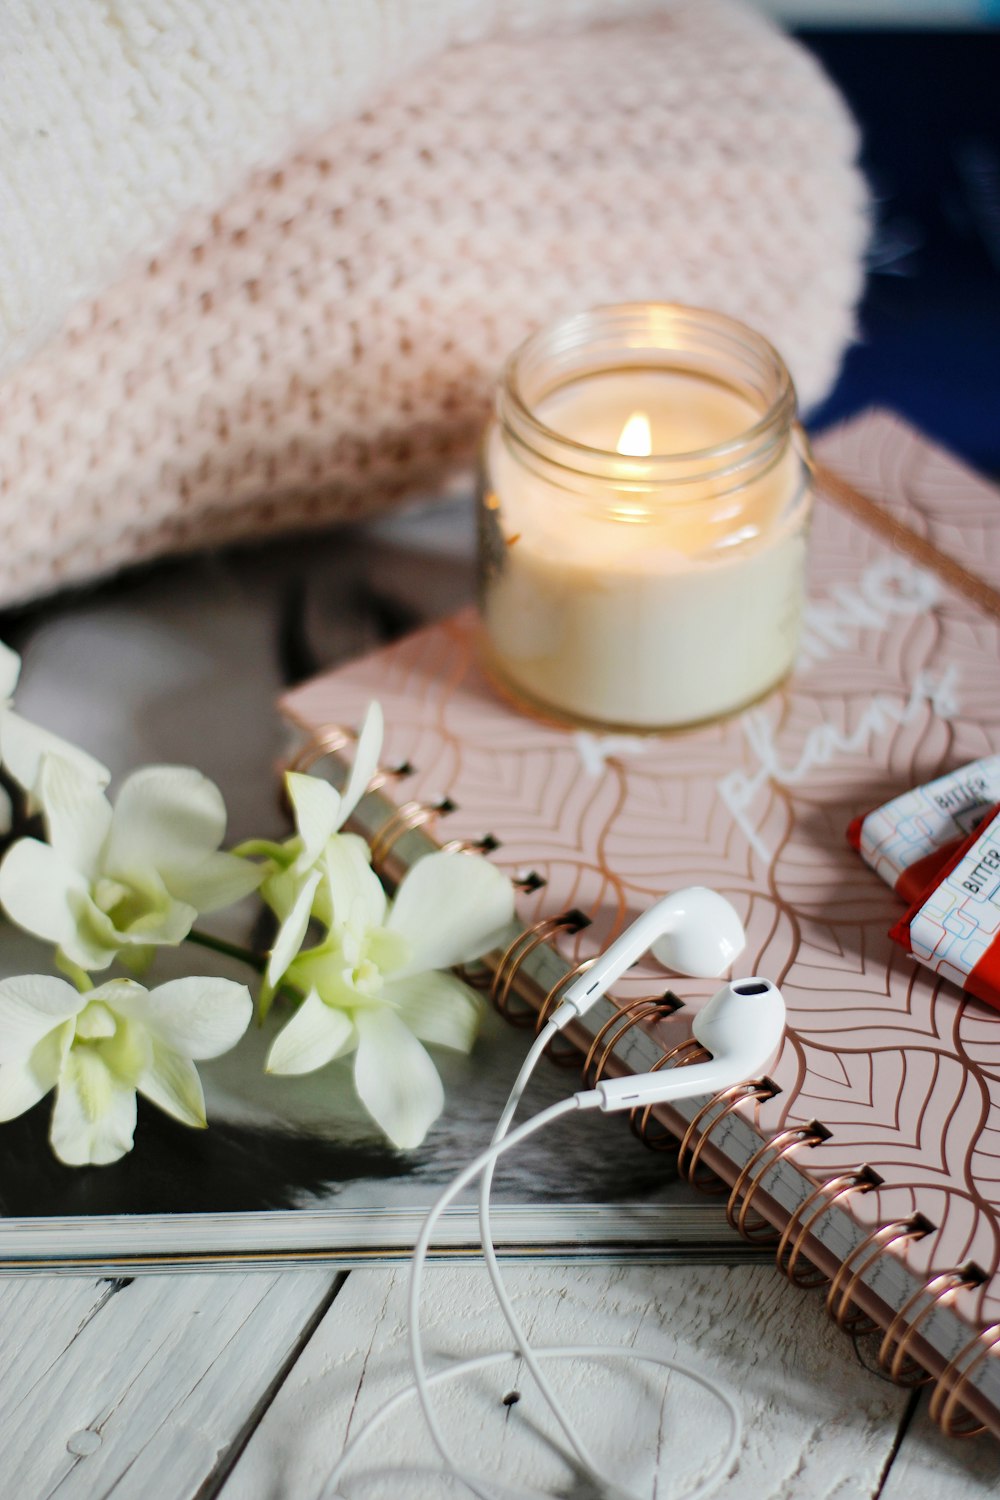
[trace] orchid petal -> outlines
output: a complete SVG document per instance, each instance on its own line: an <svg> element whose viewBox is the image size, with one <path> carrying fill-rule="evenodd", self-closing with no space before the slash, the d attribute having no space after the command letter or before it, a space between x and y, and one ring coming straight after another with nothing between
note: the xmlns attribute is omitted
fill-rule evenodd
<svg viewBox="0 0 1000 1500"><path fill-rule="evenodd" d="M324 915L332 925L348 924L354 932L381 926L385 917L387 901L383 887L370 865L370 849L364 840L353 834L338 834L329 840L323 857L324 885L330 908Z"/></svg>
<svg viewBox="0 0 1000 1500"><path fill-rule="evenodd" d="M104 864L105 874L127 881L152 868L167 877L192 870L218 849L226 828L226 809L221 793L213 783L192 767L151 765L134 772L124 782L116 799Z"/></svg>
<svg viewBox="0 0 1000 1500"><path fill-rule="evenodd" d="M74 931L59 943L60 952L71 962L87 973L107 968L119 955L122 945L133 941L117 932L105 913L98 908L88 894L70 889L67 899L76 925Z"/></svg>
<svg viewBox="0 0 1000 1500"><path fill-rule="evenodd" d="M143 945L150 943L166 946L177 946L187 937L198 915L196 908L179 901L172 901L166 909L132 925L122 936L125 942Z"/></svg>
<svg viewBox="0 0 1000 1500"><path fill-rule="evenodd" d="M484 1001L467 985L449 972L432 971L395 980L386 985L385 997L395 1005L399 1015L409 1029L422 1041L466 1053L470 1051L478 1033L485 1007Z"/></svg>
<svg viewBox="0 0 1000 1500"><path fill-rule="evenodd" d="M67 1051L73 1038L73 1022L69 1020L47 1032L26 1056L16 1061L5 1061L0 1067L0 1120L5 1121L15 1118L33 1106L57 1084Z"/></svg>
<svg viewBox="0 0 1000 1500"><path fill-rule="evenodd" d="M88 971L104 968L116 958L137 973L148 966L154 950L148 945L177 946L186 938L197 916L195 909L172 900L163 888L146 896L151 904L130 920L124 928L117 927L112 917L95 902L89 891L70 890L67 899L76 924L75 933L61 945L65 954Z"/></svg>
<svg viewBox="0 0 1000 1500"><path fill-rule="evenodd" d="M91 992L89 999L102 1001L122 1016L139 1024L147 1030L155 1043L193 1059L211 1058L230 1050L244 1034L252 1016L252 1002L247 986L227 979L207 977L187 977L166 983L151 991L129 980L114 980Z"/></svg>
<svg viewBox="0 0 1000 1500"><path fill-rule="evenodd" d="M21 839L10 848L0 865L0 901L11 920L26 930L70 950L70 944L76 935L77 925L70 899L72 894L85 901L89 899L88 884L84 876L50 846L34 839Z"/></svg>
<svg viewBox="0 0 1000 1500"><path fill-rule="evenodd" d="M150 992L131 978L113 978L91 989L83 998L85 1004L96 1003L109 1008L125 1016L138 1018L131 1003Z"/></svg>
<svg viewBox="0 0 1000 1500"><path fill-rule="evenodd" d="M0 980L0 1064L23 1062L46 1035L80 1012L88 1001L63 979L42 975L25 975Z"/></svg>
<svg viewBox="0 0 1000 1500"><path fill-rule="evenodd" d="M313 869L304 880L293 904L278 931L269 959L266 975L268 985L275 988L301 949L309 924L314 896L321 879L321 872Z"/></svg>
<svg viewBox="0 0 1000 1500"><path fill-rule="evenodd" d="M134 1088L118 1079L94 1047L70 1048L60 1075L50 1129L50 1140L56 1156L67 1165L105 1164L119 1159L132 1149L136 1117L136 1098Z"/></svg>
<svg viewBox="0 0 1000 1500"><path fill-rule="evenodd" d="M46 756L42 763L38 781L39 798L43 807L49 843L70 865L89 881L96 879L104 846L112 820L112 807L98 785L75 766L57 756Z"/></svg>
<svg viewBox="0 0 1000 1500"><path fill-rule="evenodd" d="M136 899L137 909L134 913L116 908L106 912L88 893L88 913L76 912L78 928L83 928L88 915L92 935L99 940L104 936L118 948L132 944L145 945L151 943L164 946L177 946L186 938L199 914L194 907L173 898L160 881L155 871L148 871L147 889L133 888L131 893ZM71 895L71 904L79 905L78 899Z"/></svg>
<svg viewBox="0 0 1000 1500"><path fill-rule="evenodd" d="M203 1089L197 1070L189 1058L158 1043L154 1043L151 1062L136 1083L137 1089L154 1104L184 1124L196 1128L204 1128L207 1124Z"/></svg>
<svg viewBox="0 0 1000 1500"><path fill-rule="evenodd" d="M260 838L245 840L232 848L231 853L241 858L261 858L274 863L283 870L292 862L293 856L288 846L295 841L290 840L286 843Z"/></svg>
<svg viewBox="0 0 1000 1500"><path fill-rule="evenodd" d="M91 1041L112 1038L116 1035L118 1023L114 1014L101 1000L95 999L91 991L85 998L86 1002L75 1023L75 1034L77 1039Z"/></svg>
<svg viewBox="0 0 1000 1500"><path fill-rule="evenodd" d="M369 1112L394 1145L403 1151L418 1146L443 1108L444 1092L438 1072L427 1052L391 1008L386 1006L357 1012L358 1046L355 1061L354 1076L357 1093Z"/></svg>
<svg viewBox="0 0 1000 1500"><path fill-rule="evenodd" d="M3 763L13 780L28 793L30 810L34 811L37 805L44 805L40 784L40 776L45 759L51 756L71 765L76 772L92 785L100 789L106 787L110 779L110 772L107 767L79 747L46 729L32 723L8 708L0 716L0 743Z"/></svg>
<svg viewBox="0 0 1000 1500"><path fill-rule="evenodd" d="M294 863L301 872L315 864L328 840L341 825L343 818L341 796L330 784L315 777L299 773L290 772L285 775L288 795L294 811L296 827L302 847Z"/></svg>
<svg viewBox="0 0 1000 1500"><path fill-rule="evenodd" d="M353 1035L354 1027L349 1014L327 1006L313 989L276 1038L270 1049L266 1063L266 1072L274 1074L304 1074L322 1067L343 1051Z"/></svg>
<svg viewBox="0 0 1000 1500"><path fill-rule="evenodd" d="M333 937L318 946L301 952L286 972L286 982L305 993L316 990L328 1006L335 1010L353 1011L360 1006L383 1003L380 997L357 987L355 971L361 946L357 940L350 940L351 953L346 951L343 943L338 937Z"/></svg>
<svg viewBox="0 0 1000 1500"><path fill-rule="evenodd" d="M396 977L468 962L497 946L514 913L513 889L509 878L484 859L465 854L438 852L424 857L408 871L398 889L386 925L408 941L410 959Z"/></svg>
<svg viewBox="0 0 1000 1500"><path fill-rule="evenodd" d="M363 796L375 774L381 752L384 732L384 722L381 707L378 702L373 701L369 705L358 739L351 769L342 797L340 826L346 823Z"/></svg>
<svg viewBox="0 0 1000 1500"><path fill-rule="evenodd" d="M261 897L282 922L286 918L294 905L301 885L301 877L296 875L291 867L286 867L268 874L260 889Z"/></svg>
<svg viewBox="0 0 1000 1500"><path fill-rule="evenodd" d="M21 669L21 658L15 651L4 643L0 641L0 701L8 701L12 698L16 688Z"/></svg>
<svg viewBox="0 0 1000 1500"><path fill-rule="evenodd" d="M209 913L229 906L242 899L257 889L265 877L266 869L229 853L220 852L211 854L200 863L187 870L164 870L165 881L172 895L194 908L199 913Z"/></svg>
<svg viewBox="0 0 1000 1500"><path fill-rule="evenodd" d="M91 1044L94 1051L99 1055L118 1081L134 1088L139 1078L145 1074L152 1063L153 1051L153 1038L146 1027L129 1017L118 1014L115 1018L114 1035Z"/></svg>

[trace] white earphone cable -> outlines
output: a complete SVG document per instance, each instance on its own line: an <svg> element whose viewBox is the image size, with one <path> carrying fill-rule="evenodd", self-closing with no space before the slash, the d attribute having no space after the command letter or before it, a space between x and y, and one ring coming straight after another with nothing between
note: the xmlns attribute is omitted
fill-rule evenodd
<svg viewBox="0 0 1000 1500"><path fill-rule="evenodd" d="M571 1096L548 1107L507 1135L493 1141L489 1147L460 1172L431 1208L424 1222L412 1257L409 1293L409 1346L415 1384L400 1391L379 1409L344 1450L329 1477L324 1493L332 1494L342 1472L359 1445L410 1395L416 1393L433 1442L446 1465L480 1500L496 1500L496 1492L484 1486L490 1482L462 1468L453 1457L430 1402L430 1389L443 1381L493 1365L511 1356L507 1351L460 1362L433 1376L428 1376L423 1355L419 1316L424 1265L432 1234L443 1211L475 1177L533 1133L565 1114L599 1105L601 1096L590 1093ZM537 1380L536 1363L542 1358L626 1358L667 1368L695 1381L722 1403L731 1419L730 1440L717 1467L689 1493L685 1500L704 1500L716 1487L734 1463L741 1444L742 1424L738 1407L729 1394L706 1377L680 1363L628 1347L616 1349L588 1345L530 1349L515 1315L514 1329L519 1351ZM549 1039L544 1032L524 1063L496 1131L506 1129L537 1059ZM542 1375L540 1387L580 1458L579 1444L569 1422ZM584 1465L610 1498L634 1500L619 1484L604 1477L588 1457ZM501 1287L494 1246L487 1239ZM500 1307L511 1306L504 1287ZM485 1220L489 1228L488 1202Z"/></svg>
<svg viewBox="0 0 1000 1500"><path fill-rule="evenodd" d="M463 1470L451 1454L433 1408L430 1392L437 1384L493 1365L512 1356L507 1351L458 1362L430 1377L424 1361L419 1316L424 1267L433 1230L445 1209L480 1172L479 1229L486 1265L497 1300L522 1358L576 1456L580 1467L610 1500L636 1500L634 1495L600 1471L539 1364L545 1358L627 1358L671 1370L699 1384L722 1404L730 1417L730 1436L720 1463L688 1493L687 1500L703 1500L728 1473L740 1449L742 1422L735 1400L712 1380L678 1362L625 1347L580 1346L531 1349L502 1276L491 1230L491 1191L496 1161L534 1132L570 1111L595 1108L612 1112L701 1091L711 1093L739 1078L756 1076L780 1045L785 1013L780 991L770 982L756 977L728 983L699 1013L692 1030L709 1054L709 1062L695 1064L682 1079L654 1072L608 1081L550 1106L511 1132L510 1127L532 1073L550 1040L594 1003L652 942L672 933L669 953L656 950L662 961L687 973L720 974L746 943L738 915L724 898L704 887L690 887L663 898L637 919L588 970L569 985L558 1008L532 1046L518 1074L488 1148L460 1172L428 1212L413 1252L408 1302L410 1354L415 1384L393 1395L348 1444L331 1473L325 1493L330 1493L357 1446L412 1394L416 1394L434 1444L451 1473L482 1500L496 1500L497 1482Z"/></svg>
<svg viewBox="0 0 1000 1500"><path fill-rule="evenodd" d="M537 1359L630 1359L636 1363L654 1365L691 1380L720 1402L730 1418L730 1436L726 1448L714 1469L685 1496L683 1500L707 1500L736 1462L742 1443L742 1421L738 1407L729 1393L698 1371L675 1360L628 1347L614 1348L598 1345L562 1346L538 1346L533 1352ZM416 1392L415 1385L408 1385L398 1391L378 1409L346 1447L327 1481L322 1493L323 1500L336 1494L334 1487L358 1448ZM425 1384L431 1388L497 1365L517 1356L518 1350L502 1350L458 1362L428 1377ZM473 1481L473 1494L497 1500L497 1492L482 1489L481 1485L490 1482L486 1476L472 1476L449 1465L454 1476L468 1485ZM518 1491L519 1500L538 1500L537 1492ZM502 1486L506 1496L515 1493L510 1486Z"/></svg>
<svg viewBox="0 0 1000 1500"><path fill-rule="evenodd" d="M497 1301L519 1351L537 1386L586 1472L599 1486L608 1489L613 1482L601 1470L587 1448L550 1384L519 1320L504 1282L493 1240L490 1217L490 1197L496 1162L495 1157L483 1167L478 1203L480 1238L486 1266ZM493 1133L491 1146L505 1138L529 1081L547 1046L562 1028L555 1019L547 1024L536 1038L523 1063Z"/></svg>
<svg viewBox="0 0 1000 1500"><path fill-rule="evenodd" d="M420 1327L420 1300L425 1262L432 1234L443 1210L484 1169L536 1131L557 1119L582 1107L580 1099L575 1095L554 1103L490 1146L461 1171L429 1211L417 1240L412 1259L408 1304L410 1356L417 1396L429 1431L443 1460L480 1500L494 1500L494 1494L480 1486L477 1478L463 1470L450 1451L430 1400Z"/></svg>
<svg viewBox="0 0 1000 1500"><path fill-rule="evenodd" d="M552 1121L581 1107L576 1095L555 1103L531 1118L502 1140L491 1145L460 1172L432 1205L424 1221L413 1252L408 1297L408 1340L414 1383L412 1388L405 1388L375 1413L355 1439L346 1447L327 1480L327 1493L332 1493L341 1472L357 1447L402 1399L415 1392L420 1403L427 1427L438 1451L450 1471L470 1488L482 1500L495 1500L495 1496L480 1486L478 1478L463 1470L451 1453L428 1396L428 1380L421 1342L419 1311L424 1263L432 1234L443 1211L479 1173L487 1163L517 1146L523 1140ZM455 1374L466 1365L454 1366L446 1373Z"/></svg>

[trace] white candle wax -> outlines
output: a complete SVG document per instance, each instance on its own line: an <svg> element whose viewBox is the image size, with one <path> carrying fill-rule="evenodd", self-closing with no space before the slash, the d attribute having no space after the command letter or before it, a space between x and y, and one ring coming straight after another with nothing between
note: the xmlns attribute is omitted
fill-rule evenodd
<svg viewBox="0 0 1000 1500"><path fill-rule="evenodd" d="M488 437L486 459L491 486L485 502L499 528L501 555L483 594L483 614L498 670L530 696L582 720L650 728L697 722L754 700L788 671L795 654L801 609L805 537L799 497L805 480L801 457L790 444L771 468L742 484L707 476L675 487L633 483L640 459L622 459L619 483L612 458L606 475L560 475L558 464L532 464L496 424ZM532 410L539 423L573 442L614 455L617 446L635 453L634 414L646 417L652 454L690 454L738 439L760 420L762 411L732 387L687 371L624 367L579 378L543 397ZM702 472L696 460L685 471Z"/></svg>

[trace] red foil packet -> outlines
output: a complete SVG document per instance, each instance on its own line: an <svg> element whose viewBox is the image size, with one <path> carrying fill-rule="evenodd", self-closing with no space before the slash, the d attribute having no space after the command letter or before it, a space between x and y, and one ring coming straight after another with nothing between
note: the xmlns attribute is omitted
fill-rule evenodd
<svg viewBox="0 0 1000 1500"><path fill-rule="evenodd" d="M1000 806L958 848L930 886L888 934L924 965L1000 1010Z"/></svg>
<svg viewBox="0 0 1000 1500"><path fill-rule="evenodd" d="M875 872L909 904L917 900L981 823L986 813L1000 801L1000 755L992 755L968 764L933 781L910 790L850 822L846 838Z"/></svg>

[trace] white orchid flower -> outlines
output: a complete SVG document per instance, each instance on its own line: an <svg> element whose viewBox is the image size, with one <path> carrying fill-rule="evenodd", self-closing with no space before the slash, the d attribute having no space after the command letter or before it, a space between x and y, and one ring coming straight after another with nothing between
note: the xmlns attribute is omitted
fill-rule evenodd
<svg viewBox="0 0 1000 1500"><path fill-rule="evenodd" d="M330 888L326 875L325 854L330 841L337 836L356 838L338 833L362 798L378 766L384 730L381 706L372 701L359 734L353 763L343 793L338 793L330 784L310 775L287 772L286 785L297 828L294 836L281 845L257 841L239 847L241 853L267 855L271 867L261 887L261 896L281 920L267 971L262 1007L266 1011L270 996L304 939L312 915L329 924L333 919ZM359 838L357 845L367 848Z"/></svg>
<svg viewBox="0 0 1000 1500"><path fill-rule="evenodd" d="M49 1138L56 1156L67 1165L101 1165L117 1160L133 1148L137 1092L186 1125L203 1128L206 1124L204 1096L194 1060L215 1057L231 1049L245 1032L253 1012L247 986L219 978L183 978L149 991L130 979L116 979L82 994L60 978L35 975L0 980L0 1120L11 1120L27 1110L56 1088Z"/></svg>
<svg viewBox="0 0 1000 1500"><path fill-rule="evenodd" d="M75 766L55 756L45 756L40 773L40 787L49 843L23 838L12 846L0 866L0 899L9 917L22 928L58 945L64 956L85 971L105 969L117 956L140 963L152 945L176 945L186 937L198 915L230 905L258 887L264 871L233 854L218 852L226 827L226 810L219 788L192 767L150 766L135 772L122 783L114 808L94 782Z"/></svg>
<svg viewBox="0 0 1000 1500"><path fill-rule="evenodd" d="M42 762L46 755L55 754L72 763L98 787L105 787L111 778L108 769L81 749L49 731L28 721L15 712L11 706L21 669L21 660L18 654L0 641L0 762L11 777L27 794L29 812L37 811L40 805L39 779ZM4 789L0 787L0 833L9 830L11 823L10 799Z"/></svg>
<svg viewBox="0 0 1000 1500"><path fill-rule="evenodd" d="M434 853L420 860L406 875L391 906L356 840L343 837L328 841L325 858L336 918L326 943L298 955L288 967L284 977L307 997L274 1041L266 1063L269 1073L308 1073L341 1056L354 1052L354 1081L360 1099L393 1144L404 1150L418 1146L443 1106L443 1089L436 1067L421 1042L469 1051L481 1017L482 1000L453 974L439 971L470 961L497 945L514 914L511 881L487 861L465 854Z"/></svg>

